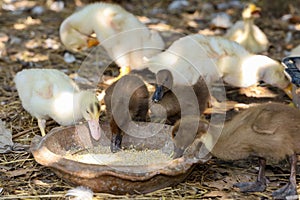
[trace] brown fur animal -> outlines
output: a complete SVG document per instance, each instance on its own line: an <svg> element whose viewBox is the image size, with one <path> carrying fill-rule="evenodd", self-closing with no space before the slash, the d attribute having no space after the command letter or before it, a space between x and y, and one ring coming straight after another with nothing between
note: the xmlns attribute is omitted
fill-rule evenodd
<svg viewBox="0 0 300 200"><path fill-rule="evenodd" d="M278 161L288 157L291 165L291 171L289 181L285 186L273 192L272 196L276 199L285 199L286 196L297 195L296 172L297 156L300 152L300 110L278 103L270 103L250 108L237 115L230 121L226 122L220 135L216 134L217 125L211 125L207 132L202 131L192 132L187 128L199 123L203 126L203 122L199 122L199 118L184 120L180 123L176 124L172 132L174 141L182 141L182 137L191 137L189 138L201 137L201 140L207 149L215 156L224 160L235 160L247 158L250 155L259 157L259 163L260 167L256 182L239 183L235 184L243 192L261 192L265 190L266 186L265 167L267 159ZM182 126L182 128L177 127Z"/></svg>
<svg viewBox="0 0 300 200"><path fill-rule="evenodd" d="M201 76L195 84L191 86L187 85L173 85L173 76L169 70L164 69L159 71L156 75L156 89L152 97L152 102L154 102L150 107L151 117L162 119L166 119L166 123L173 125L181 116L192 115L201 115L207 107L210 95L204 79Z"/></svg>
<svg viewBox="0 0 300 200"><path fill-rule="evenodd" d="M115 152L121 149L122 138L125 130L127 129L128 124L131 120L136 121L146 121L147 114L148 110L148 105L149 93L147 88L145 84L141 78L135 75L126 75L114 83L106 89L106 94L104 98L108 115L110 116L110 126L112 134L111 143L111 151Z"/></svg>

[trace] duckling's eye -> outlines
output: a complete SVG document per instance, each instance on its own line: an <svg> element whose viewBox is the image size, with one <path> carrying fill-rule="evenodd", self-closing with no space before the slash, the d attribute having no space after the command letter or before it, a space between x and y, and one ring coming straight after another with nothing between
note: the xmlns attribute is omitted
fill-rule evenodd
<svg viewBox="0 0 300 200"><path fill-rule="evenodd" d="M95 103L95 107L98 112L101 110L99 103Z"/></svg>
<svg viewBox="0 0 300 200"><path fill-rule="evenodd" d="M176 137L176 132L172 132L172 136L173 138Z"/></svg>
<svg viewBox="0 0 300 200"><path fill-rule="evenodd" d="M178 131L178 127L174 127L173 131L172 132L172 138L175 138Z"/></svg>

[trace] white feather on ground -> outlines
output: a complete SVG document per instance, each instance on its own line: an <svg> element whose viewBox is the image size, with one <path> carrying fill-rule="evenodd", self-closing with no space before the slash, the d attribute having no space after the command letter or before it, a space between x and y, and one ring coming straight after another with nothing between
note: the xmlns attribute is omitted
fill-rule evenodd
<svg viewBox="0 0 300 200"><path fill-rule="evenodd" d="M73 200L92 200L93 198L93 191L86 187L82 186L78 186L78 187L68 190L67 194L64 196L68 197Z"/></svg>

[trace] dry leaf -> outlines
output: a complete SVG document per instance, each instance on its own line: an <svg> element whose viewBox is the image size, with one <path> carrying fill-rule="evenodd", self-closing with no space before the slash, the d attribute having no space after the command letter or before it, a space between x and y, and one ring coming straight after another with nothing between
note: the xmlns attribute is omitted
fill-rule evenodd
<svg viewBox="0 0 300 200"><path fill-rule="evenodd" d="M12 140L12 134L10 130L6 129L5 124L1 119L0 121L0 153L6 153L11 151L12 147L14 144Z"/></svg>

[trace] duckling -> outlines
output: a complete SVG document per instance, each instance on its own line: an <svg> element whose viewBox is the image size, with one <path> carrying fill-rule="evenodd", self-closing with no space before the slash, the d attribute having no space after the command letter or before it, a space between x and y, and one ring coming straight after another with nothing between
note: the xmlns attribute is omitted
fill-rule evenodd
<svg viewBox="0 0 300 200"><path fill-rule="evenodd" d="M159 71L163 69L168 69L172 73L174 85L191 85L195 84L198 80L201 75L206 82L207 85L210 86L216 81L220 79L221 74L220 74L217 66L215 60L217 56L222 56L219 54L225 53L222 46L218 46L218 37L210 37L199 34L193 34L181 38L173 42L171 46L167 50L152 57L146 60L146 65L150 71L156 74ZM228 42L227 42L230 47L228 47L228 50L233 50L235 47Z"/></svg>
<svg viewBox="0 0 300 200"><path fill-rule="evenodd" d="M243 46L248 50L253 53L257 53L268 50L267 49L269 44L267 37L264 33L259 27L254 24L254 19L258 17L260 13L261 9L253 4L248 4L242 13L243 21L239 21L234 24L227 32L225 36L225 38L235 41Z"/></svg>
<svg viewBox="0 0 300 200"><path fill-rule="evenodd" d="M51 118L61 125L65 126L72 125L83 118L88 121L88 124L91 132L91 136L96 140L99 140L101 133L99 122L100 106L95 94L91 91L81 91L74 81L71 80L67 75L60 71L53 69L26 69L28 70L23 70L17 73L14 79L19 97L22 103L23 108L38 120L38 125L40 129L42 136L45 136L45 127L47 118Z"/></svg>
<svg viewBox="0 0 300 200"><path fill-rule="evenodd" d="M288 79L284 73L284 67L278 62L266 56L249 53L245 48L235 42L220 37L212 36L206 36L199 34L195 34L183 37L176 41L165 51L149 59L147 63L149 70L155 73L162 69L168 69L172 74L174 81L174 85L194 85L198 80L199 76L202 76L208 88L210 89L214 83L221 79L228 84L236 87L240 87L244 88L257 85L258 82L262 81L273 86L281 88L290 96L291 92L289 86L290 84Z"/></svg>
<svg viewBox="0 0 300 200"><path fill-rule="evenodd" d="M173 125L181 116L188 115L201 115L207 107L208 103L209 96L209 92L204 79L200 76L198 81L193 85L177 85L173 86L173 77L171 72L167 69L159 70L156 76L156 89L152 96L152 102L155 102L150 106L151 116L157 118L162 119L166 118L166 123Z"/></svg>
<svg viewBox="0 0 300 200"><path fill-rule="evenodd" d="M141 78L136 75L130 74L122 77L117 81L107 88L105 92L104 101L106 106L107 112L110 118L110 128L112 133L111 144L111 152L118 152L121 148L122 138L127 129L129 124L132 120L137 121L146 121L148 110L148 105L149 93L147 88L145 84Z"/></svg>
<svg viewBox="0 0 300 200"><path fill-rule="evenodd" d="M135 16L116 4L105 3L96 3L88 5L71 15L62 22L59 32L61 41L68 49L77 50L85 49L88 47L93 46L100 42L110 57L121 67L120 72L121 72L120 77L128 73L132 69L143 69L144 57L151 57L164 49L164 42L158 32L149 30L145 25L138 20ZM95 33L97 39L89 37L93 33Z"/></svg>
<svg viewBox="0 0 300 200"><path fill-rule="evenodd" d="M259 163L260 167L256 182L238 183L234 185L244 192L263 192L266 188L266 182L265 172L266 160L280 161L289 156L291 167L291 171L289 181L285 186L271 193L275 199L284 199L288 196L297 194L296 174L297 162L297 158L296 154L300 154L300 138L299 129L300 113L298 109L279 103L268 103L258 106L252 107L236 115L232 120L225 123L221 134L217 134L217 128L222 125L210 125L208 132L198 131L191 132L188 127L196 124L203 123L198 117L187 120L183 120L174 127L172 132L173 138L177 143L191 133L190 138L196 137L200 139L207 149L216 157L225 160L233 160L244 159L250 156L255 156L259 157Z"/></svg>

